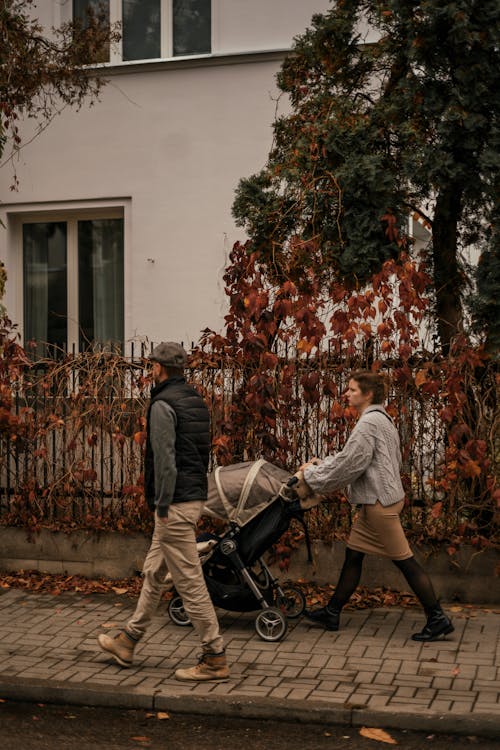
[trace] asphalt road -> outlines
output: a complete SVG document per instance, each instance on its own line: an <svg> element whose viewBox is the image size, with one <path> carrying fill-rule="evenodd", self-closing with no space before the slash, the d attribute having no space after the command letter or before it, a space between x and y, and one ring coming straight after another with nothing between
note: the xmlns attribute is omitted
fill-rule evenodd
<svg viewBox="0 0 500 750"><path fill-rule="evenodd" d="M388 729L385 736L370 728L371 737L362 736L359 729L278 722L223 718L213 718L176 714L149 713L145 711L19 703L0 700L0 749L5 750L130 750L136 748L152 748L156 750L237 750L270 750L376 750L396 744L405 750L459 750L465 749L500 750L500 740L423 734Z"/></svg>

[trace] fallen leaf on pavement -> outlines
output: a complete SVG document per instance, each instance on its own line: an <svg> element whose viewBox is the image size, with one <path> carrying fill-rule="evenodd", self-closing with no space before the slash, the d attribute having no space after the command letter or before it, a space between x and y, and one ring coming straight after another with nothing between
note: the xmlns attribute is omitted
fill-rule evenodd
<svg viewBox="0 0 500 750"><path fill-rule="evenodd" d="M123 588L111 587L113 592L116 594L121 595L128 593L128 589L127 588Z"/></svg>
<svg viewBox="0 0 500 750"><path fill-rule="evenodd" d="M158 711L156 715L157 719L162 720L166 719L170 719L170 715L166 712L162 712Z"/></svg>
<svg viewBox="0 0 500 750"><path fill-rule="evenodd" d="M362 727L359 731L360 735L373 740L390 744L397 744L396 740L389 735L388 733L381 729L375 728Z"/></svg>
<svg viewBox="0 0 500 750"><path fill-rule="evenodd" d="M102 626L100 627L107 628L112 628L117 627L117 623L115 622L109 622L102 624Z"/></svg>

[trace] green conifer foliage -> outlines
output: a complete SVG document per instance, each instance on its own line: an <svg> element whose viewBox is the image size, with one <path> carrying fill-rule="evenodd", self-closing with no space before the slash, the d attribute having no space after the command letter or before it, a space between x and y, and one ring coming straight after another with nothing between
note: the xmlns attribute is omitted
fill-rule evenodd
<svg viewBox="0 0 500 750"><path fill-rule="evenodd" d="M491 253L497 227L492 225L492 212L498 196L498 109L500 86L499 34L500 6L497 0L337 0L329 12L313 17L311 27L295 40L293 51L284 62L278 76L278 87L290 98L291 110L274 122L275 140L266 165L260 174L241 180L233 207L235 219L249 234L252 249L259 251L271 275L291 275L294 281L306 283L304 268L309 268L327 285L334 277L353 287L365 283L384 261L397 255L404 238L409 213L417 213L431 230L430 261L433 274L436 334L444 352L464 326L464 298L469 282L460 258L463 250L470 244L483 247L483 252ZM489 299L500 296L499 266L490 259L478 265L479 290L486 288L481 274L488 272ZM476 304L477 321L488 327L492 310Z"/></svg>

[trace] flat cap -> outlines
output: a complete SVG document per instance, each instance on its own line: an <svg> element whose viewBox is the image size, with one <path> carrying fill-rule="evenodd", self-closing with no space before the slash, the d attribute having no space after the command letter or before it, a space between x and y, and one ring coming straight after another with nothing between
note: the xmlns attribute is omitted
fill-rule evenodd
<svg viewBox="0 0 500 750"><path fill-rule="evenodd" d="M175 342L160 342L152 351L149 357L150 361L155 361L166 367L176 367L184 368L187 360L187 354L182 344Z"/></svg>

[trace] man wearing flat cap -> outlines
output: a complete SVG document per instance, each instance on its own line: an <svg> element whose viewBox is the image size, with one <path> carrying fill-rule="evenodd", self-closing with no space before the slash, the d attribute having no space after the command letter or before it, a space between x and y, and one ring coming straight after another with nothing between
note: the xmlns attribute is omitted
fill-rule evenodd
<svg viewBox="0 0 500 750"><path fill-rule="evenodd" d="M113 638L102 633L98 638L99 646L124 667L131 667L135 647L146 631L157 609L165 583L165 577L168 570L190 620L201 641L202 653L198 664L194 667L176 670L176 679L189 681L228 680L229 672L216 614L207 590L196 545L196 525L207 497L207 473L210 443L208 410L200 394L185 381L184 372L187 355L182 345L175 342L163 342L153 349L150 358L154 383L147 418L147 432L145 462L145 496L149 506L155 512L155 526L151 545L144 564L142 589L136 609L123 631Z"/></svg>

